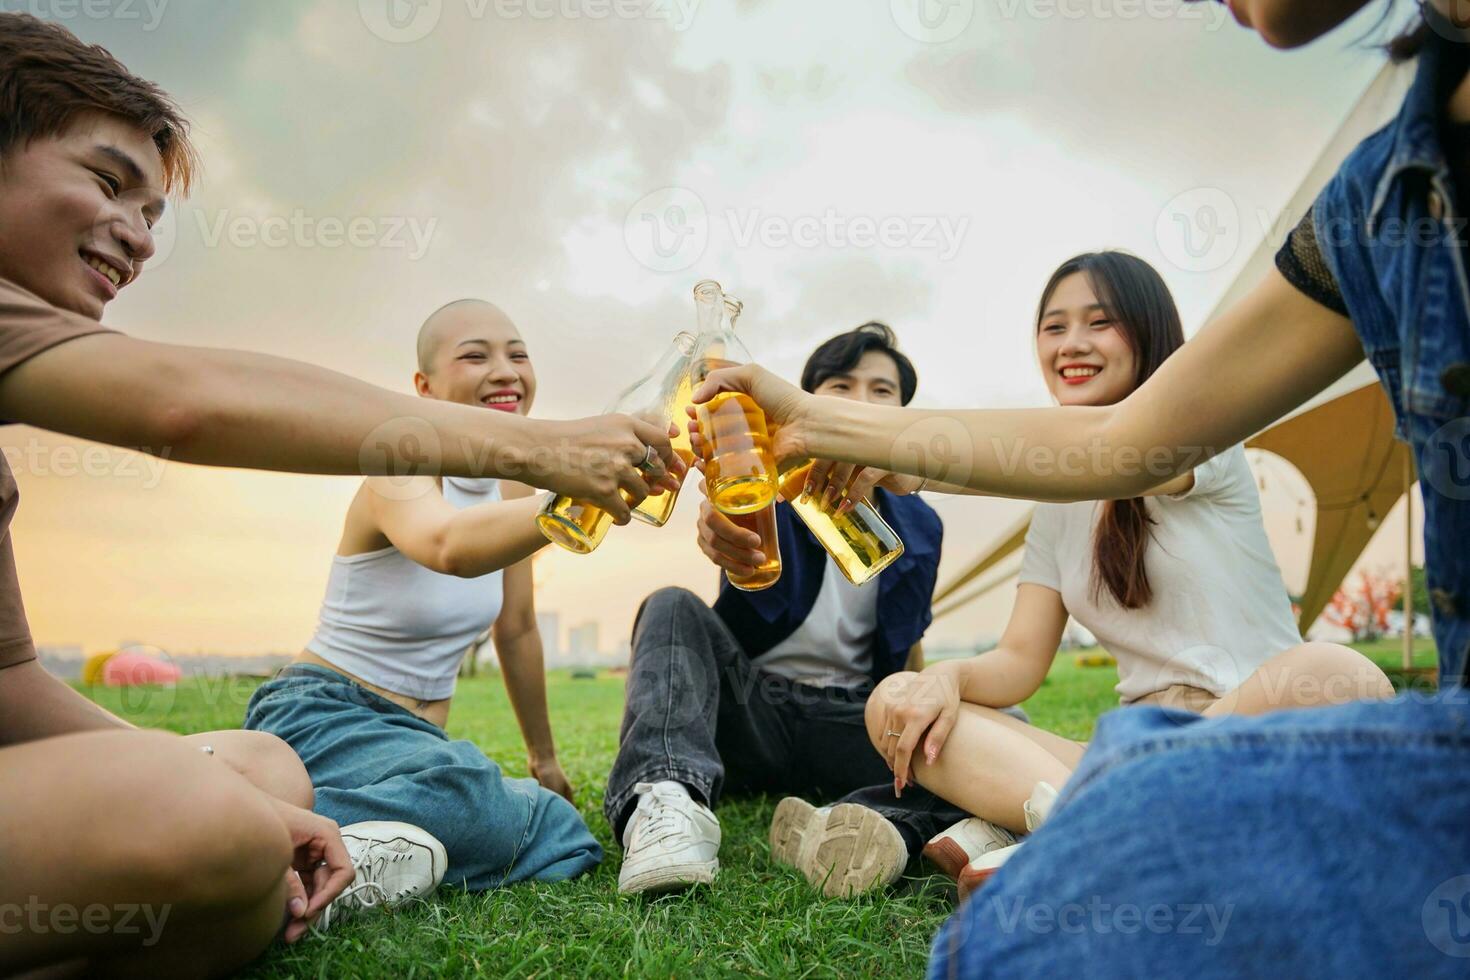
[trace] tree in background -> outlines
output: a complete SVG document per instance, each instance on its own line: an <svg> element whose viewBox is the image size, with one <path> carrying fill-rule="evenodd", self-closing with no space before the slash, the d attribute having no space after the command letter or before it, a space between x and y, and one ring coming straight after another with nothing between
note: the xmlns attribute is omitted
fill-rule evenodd
<svg viewBox="0 0 1470 980"><path fill-rule="evenodd" d="M1425 572L1423 565L1411 566L1410 587L1412 610L1416 617L1430 617L1432 612Z"/></svg>
<svg viewBox="0 0 1470 980"><path fill-rule="evenodd" d="M1382 574L1372 573L1365 569L1360 571L1355 585L1337 589L1322 616L1327 622L1351 633L1353 642L1373 641L1381 637L1388 629L1388 616L1402 597L1403 582Z"/></svg>

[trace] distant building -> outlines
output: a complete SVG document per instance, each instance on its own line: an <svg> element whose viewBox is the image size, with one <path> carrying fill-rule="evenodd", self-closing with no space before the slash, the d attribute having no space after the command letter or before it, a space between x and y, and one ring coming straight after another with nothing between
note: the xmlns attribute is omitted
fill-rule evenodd
<svg viewBox="0 0 1470 980"><path fill-rule="evenodd" d="M537 612L537 623L542 642L544 662L549 666L559 663L562 655L562 649L560 639L560 621L559 612Z"/></svg>
<svg viewBox="0 0 1470 980"><path fill-rule="evenodd" d="M578 664L585 664L597 657L600 645L599 624L595 621L587 621L569 630L569 655L571 660Z"/></svg>
<svg viewBox="0 0 1470 980"><path fill-rule="evenodd" d="M80 679L82 666L85 660L85 656L82 646L74 644L58 644L56 645L41 645L36 648L39 662L47 672L62 680L72 681Z"/></svg>

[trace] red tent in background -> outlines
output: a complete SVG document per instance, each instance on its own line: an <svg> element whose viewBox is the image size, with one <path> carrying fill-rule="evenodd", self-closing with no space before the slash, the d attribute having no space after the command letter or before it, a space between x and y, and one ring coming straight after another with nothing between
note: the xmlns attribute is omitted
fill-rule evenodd
<svg viewBox="0 0 1470 980"><path fill-rule="evenodd" d="M112 656L103 664L101 672L102 683L106 686L121 687L146 684L171 685L177 682L181 676L180 668L165 659L167 655L156 647L139 646L125 648Z"/></svg>

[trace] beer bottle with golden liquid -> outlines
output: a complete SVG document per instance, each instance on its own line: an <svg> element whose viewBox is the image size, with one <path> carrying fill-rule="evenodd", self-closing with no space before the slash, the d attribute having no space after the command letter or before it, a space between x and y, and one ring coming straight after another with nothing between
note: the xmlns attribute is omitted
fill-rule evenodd
<svg viewBox="0 0 1470 980"><path fill-rule="evenodd" d="M681 435L671 439L675 451L687 464L693 462L687 429L687 417L682 406L688 404L692 389L690 382L690 360L695 347L695 336L686 331L679 334L650 372L616 398L605 414L623 413L660 420L666 425L679 413ZM563 495L553 495L543 504L537 516L538 528L547 539L576 554L588 554L599 546L612 523L612 515L601 508ZM633 509L632 516L655 526L662 526L671 514L677 499L677 493L666 490L661 494L648 496Z"/></svg>
<svg viewBox="0 0 1470 980"><path fill-rule="evenodd" d="M710 501L721 512L732 516L750 514L764 509L776 498L777 472L765 414L747 394L724 391L696 409L698 426L705 442L705 474ZM693 358L692 381L696 387L714 370L750 362L750 355L735 333L735 322L743 307L737 299L725 296L718 282L703 279L694 289L700 332Z"/></svg>
<svg viewBox="0 0 1470 980"><path fill-rule="evenodd" d="M679 433L670 439L674 452L691 468L693 456L688 429L689 419L686 408L692 401L691 359L696 345L696 336L686 330L677 334L670 348L646 378L631 389L616 411L656 418L664 424L674 423ZM646 497L631 513L634 518L656 527L664 526L677 504L679 491L666 491Z"/></svg>
<svg viewBox="0 0 1470 980"><path fill-rule="evenodd" d="M803 489L812 464L809 460L789 470L781 477L780 492L833 559L844 576L856 587L865 584L900 557L904 549L902 541L866 498L858 498L846 515L836 512L842 502L840 498L824 506L820 498L804 496Z"/></svg>
<svg viewBox="0 0 1470 980"><path fill-rule="evenodd" d="M726 569L726 578L733 587L746 591L760 591L771 587L780 579L782 569L775 501L764 509L753 513L729 517L731 521L743 528L755 532L760 538L760 549L766 559L749 575L736 575Z"/></svg>

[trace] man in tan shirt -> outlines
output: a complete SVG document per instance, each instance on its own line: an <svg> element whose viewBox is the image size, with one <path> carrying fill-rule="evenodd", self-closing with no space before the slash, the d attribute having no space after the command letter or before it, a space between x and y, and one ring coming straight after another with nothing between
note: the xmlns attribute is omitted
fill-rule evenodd
<svg viewBox="0 0 1470 980"><path fill-rule="evenodd" d="M624 415L554 423L393 393L305 364L257 354L149 343L108 330L99 322L107 303L139 276L154 249L151 231L171 192L186 193L196 163L179 110L161 90L63 29L20 14L0 13L0 418L189 462L302 472L502 476L598 503L626 523L629 506L657 486L674 487L683 470L660 427ZM291 749L263 733L225 732L187 738L135 729L47 674L37 662L19 590L9 529L18 502L15 476L0 459L0 975L58 966L82 973L222 974L252 960L281 930L293 941L355 877L336 824L310 812L312 787ZM415 450L425 433L439 448L438 459L415 458Z"/></svg>

